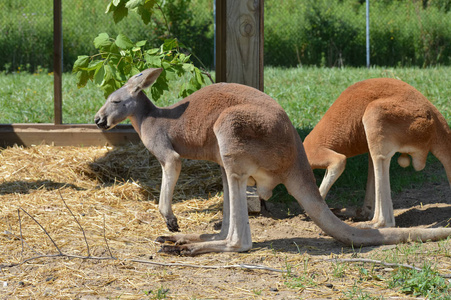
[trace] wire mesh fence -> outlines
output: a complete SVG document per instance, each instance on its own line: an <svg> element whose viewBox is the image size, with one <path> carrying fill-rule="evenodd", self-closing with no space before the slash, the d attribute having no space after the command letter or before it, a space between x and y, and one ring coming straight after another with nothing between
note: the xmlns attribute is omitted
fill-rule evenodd
<svg viewBox="0 0 451 300"><path fill-rule="evenodd" d="M365 0L289 0L285 1L265 0L264 65L290 67L311 65L328 67L339 66L366 66L366 32ZM143 24L138 15L131 13L118 24L114 22L112 15L104 12L110 0L63 0L63 66L65 72L69 72L78 55L95 53L93 41L100 32L106 32L113 37L122 32L135 41L145 40L156 45L169 35L164 29L168 24L172 35L178 38L195 56L194 62L214 69L214 0L183 0L165 1L160 10L156 10L151 22L147 25ZM451 65L451 0L370 0L370 64L382 66L412 66ZM0 70L7 73L20 71L41 72L52 69L53 42L53 0L1 0L0 5Z"/></svg>
<svg viewBox="0 0 451 300"><path fill-rule="evenodd" d="M265 1L265 63L271 65L293 66L297 65L336 66L366 66L366 0L307 0L305 1ZM404 0L399 1L387 0L369 0L370 64L382 66L412 66L449 65L451 57L451 17L449 0Z"/></svg>
<svg viewBox="0 0 451 300"><path fill-rule="evenodd" d="M69 72L78 55L92 55L96 53L93 41L99 33L105 32L114 38L120 33L125 33L132 41L146 40L150 45L159 46L166 37L176 37L208 67L212 67L213 61L214 27L213 4L212 0L185 0L167 1L166 5L155 10L152 20L148 25L144 25L137 13L131 13L119 23L115 23L112 14L105 14L106 8L110 0L62 0L63 50L63 68L65 72ZM34 1L20 0L1 0L0 5L0 71L11 72L23 71L36 72L53 69L53 0L38 0ZM171 31L171 36L165 31L168 25ZM196 2L193 7L190 2Z"/></svg>

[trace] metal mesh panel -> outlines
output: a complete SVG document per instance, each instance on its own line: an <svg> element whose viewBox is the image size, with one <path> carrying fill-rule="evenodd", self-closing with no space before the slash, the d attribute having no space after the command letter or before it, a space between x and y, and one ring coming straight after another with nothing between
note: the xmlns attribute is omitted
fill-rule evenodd
<svg viewBox="0 0 451 300"><path fill-rule="evenodd" d="M265 65L288 66L312 65L329 67L336 66L366 66L366 0L307 0L303 1L289 0L285 1L267 0L265 4ZM387 0L370 0L370 64L382 66L412 66L449 65L451 61L451 0L404 0L399 1Z"/></svg>
<svg viewBox="0 0 451 300"><path fill-rule="evenodd" d="M365 37L365 0L360 0L265 0L265 45L264 56L265 65L290 67L304 65L327 66L366 66ZM194 63L214 68L214 2L210 0L184 0L166 1L167 21L156 11L154 20L148 25L144 25L137 15L133 13L116 25L111 15L104 13L109 0L63 0L63 46L64 72L70 71L78 55L96 53L92 41L100 32L106 32L113 37L122 32L135 41L145 39L157 44L167 36L163 25L168 22L173 35L178 37L195 56ZM451 0L371 0L370 7L371 64L382 66L412 66L449 65L451 61ZM24 69L34 73L38 68L52 70L53 36L53 0L1 0L0 5L0 71L13 72Z"/></svg>

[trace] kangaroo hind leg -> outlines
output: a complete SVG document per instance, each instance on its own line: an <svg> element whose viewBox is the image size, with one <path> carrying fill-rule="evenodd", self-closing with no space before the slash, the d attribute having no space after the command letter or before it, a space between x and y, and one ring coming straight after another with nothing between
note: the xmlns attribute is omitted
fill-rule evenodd
<svg viewBox="0 0 451 300"><path fill-rule="evenodd" d="M359 223L358 226L364 228L372 228L395 227L395 222L391 194L389 169L391 160L394 154L398 151L399 147L397 139L396 125L390 122L385 116L386 110L373 101L373 105L369 105L362 119L367 139L368 146L374 172L374 205L370 205L373 201L369 194L364 204L370 206L373 213L372 221Z"/></svg>

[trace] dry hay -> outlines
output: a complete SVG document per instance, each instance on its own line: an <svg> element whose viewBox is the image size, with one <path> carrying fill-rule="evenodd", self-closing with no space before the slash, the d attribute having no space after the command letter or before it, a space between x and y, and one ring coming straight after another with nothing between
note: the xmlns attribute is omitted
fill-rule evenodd
<svg viewBox="0 0 451 300"><path fill-rule="evenodd" d="M194 258L166 256L158 253L159 246L153 242L157 236L169 234L155 202L159 194L162 167L140 144L119 148L97 147L53 147L42 145L29 148L15 147L0 150L0 266L18 263L28 258L59 253L52 242L38 224L42 225L64 254L85 256L89 254L98 257L116 257L110 260L63 258L39 258L14 267L3 267L0 271L0 298L15 298L102 299L107 298L138 299L164 297L178 299L206 298L215 299L248 298L268 299L315 298L339 298L349 291L361 276L358 270L361 266L346 266L338 276L333 275L340 264L324 260L333 257L348 258L357 254L322 234L320 230L303 214L284 219L275 219L257 216L250 219L255 247L248 253L226 253L202 255ZM174 210L183 232L213 232L220 221L222 204L220 171L214 163L184 161L180 178L175 193ZM418 261L425 259L440 263L438 270L444 274L451 266L450 260L440 253L441 247L449 247L449 242L444 242L448 244L428 243L420 251L436 254L416 257ZM201 266L229 266L243 264L255 264L283 270L289 269L296 277L267 270L225 269L208 269ZM359 283L360 287L377 295L404 296L398 292L384 289L376 279ZM361 257L370 252L375 259L385 259L390 249L402 249L402 245L361 250ZM137 263L136 259L164 264L173 263L190 264L202 267L161 266ZM388 269L381 268L380 273L390 273ZM83 231L74 220L75 216ZM24 213L29 213L36 221Z"/></svg>

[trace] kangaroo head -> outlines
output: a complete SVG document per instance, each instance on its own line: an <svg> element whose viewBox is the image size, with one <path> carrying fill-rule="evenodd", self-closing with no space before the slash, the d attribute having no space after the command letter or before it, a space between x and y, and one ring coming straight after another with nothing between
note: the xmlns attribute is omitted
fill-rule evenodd
<svg viewBox="0 0 451 300"><path fill-rule="evenodd" d="M99 128L106 129L110 129L127 118L135 114L139 108L139 99L138 94L144 89L150 86L158 77L161 73L163 69L159 68L157 69L151 68L145 70L129 79L126 84L109 95L105 103L96 114L94 121Z"/></svg>

